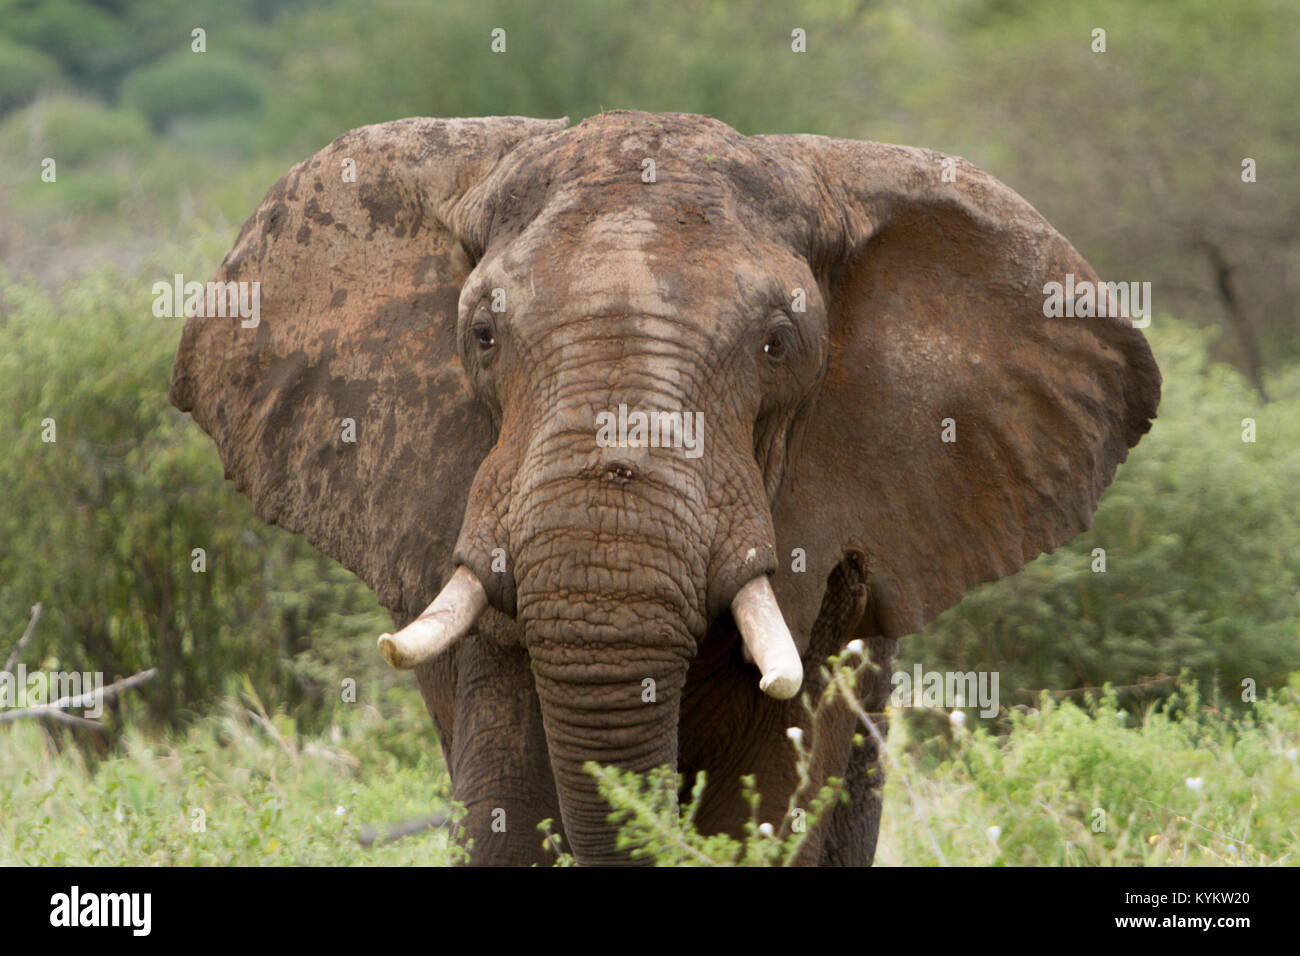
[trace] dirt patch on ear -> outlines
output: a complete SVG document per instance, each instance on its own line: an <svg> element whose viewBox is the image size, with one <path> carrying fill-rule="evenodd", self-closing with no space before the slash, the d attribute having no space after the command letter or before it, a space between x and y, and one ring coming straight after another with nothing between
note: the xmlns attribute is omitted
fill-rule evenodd
<svg viewBox="0 0 1300 956"><path fill-rule="evenodd" d="M703 206L689 200L684 200L678 203L676 222L681 225L693 226L708 225L710 221L707 212Z"/></svg>

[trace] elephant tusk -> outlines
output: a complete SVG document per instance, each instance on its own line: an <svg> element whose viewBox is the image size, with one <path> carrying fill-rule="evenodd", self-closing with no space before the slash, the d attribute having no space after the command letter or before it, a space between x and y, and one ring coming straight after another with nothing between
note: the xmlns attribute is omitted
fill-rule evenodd
<svg viewBox="0 0 1300 956"><path fill-rule="evenodd" d="M466 567L460 566L434 600L419 617L395 634L382 634L378 640L379 650L389 665L399 669L411 669L443 652L468 631L488 604L485 590L476 575Z"/></svg>
<svg viewBox="0 0 1300 956"><path fill-rule="evenodd" d="M803 672L800 656L782 615L767 575L758 575L738 591L731 604L732 613L742 637L746 649L761 672L760 689L770 696L779 699L791 699L801 687Z"/></svg>

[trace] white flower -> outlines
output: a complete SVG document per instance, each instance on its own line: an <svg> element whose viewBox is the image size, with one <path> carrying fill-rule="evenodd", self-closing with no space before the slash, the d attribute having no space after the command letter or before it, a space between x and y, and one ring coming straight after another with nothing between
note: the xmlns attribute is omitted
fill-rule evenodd
<svg viewBox="0 0 1300 956"><path fill-rule="evenodd" d="M1002 831L999 825L992 825L987 828L986 832L992 841L996 844L999 839Z"/></svg>
<svg viewBox="0 0 1300 956"><path fill-rule="evenodd" d="M859 656L863 656L865 649L864 641L860 639L856 639L849 642L846 647L847 652Z"/></svg>
<svg viewBox="0 0 1300 956"><path fill-rule="evenodd" d="M966 720L966 716L963 711L955 710L949 716L950 723L954 729L959 730L963 729Z"/></svg>
<svg viewBox="0 0 1300 956"><path fill-rule="evenodd" d="M795 725L787 729L786 733L787 737L797 745L803 740L803 730Z"/></svg>
<svg viewBox="0 0 1300 956"><path fill-rule="evenodd" d="M346 816L347 812L345 808L341 805L339 805L334 812L335 816L340 818Z"/></svg>
<svg viewBox="0 0 1300 956"><path fill-rule="evenodd" d="M1199 777L1189 777L1184 781L1187 787L1194 792L1198 793L1202 790L1204 782L1203 778Z"/></svg>
<svg viewBox="0 0 1300 956"><path fill-rule="evenodd" d="M1298 756L1300 753L1296 748L1292 748L1285 752L1285 758L1292 762L1297 762Z"/></svg>
<svg viewBox="0 0 1300 956"><path fill-rule="evenodd" d="M759 832L764 836L769 838L774 837L775 833L774 827L771 823L763 822L758 828Z"/></svg>

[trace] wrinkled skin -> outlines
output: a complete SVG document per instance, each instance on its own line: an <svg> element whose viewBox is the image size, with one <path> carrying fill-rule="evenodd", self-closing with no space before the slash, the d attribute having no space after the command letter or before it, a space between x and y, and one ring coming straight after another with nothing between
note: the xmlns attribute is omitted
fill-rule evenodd
<svg viewBox="0 0 1300 956"><path fill-rule="evenodd" d="M764 818L779 823L797 779L787 727L805 727L814 777L801 805L831 776L846 780L850 800L825 816L803 848L803 863L869 864L875 851L882 777L874 744L853 745L861 726L842 702L829 710L814 740L801 702L764 697L727 608L742 584L767 573L804 661L806 691L820 691L819 663L858 637L882 669L858 689L860 706L883 721L894 648L975 584L1009 574L1088 527L1100 493L1155 415L1161 380L1144 339L1125 318L1043 318L1043 283L1097 277L1078 253L1010 189L958 159L956 182L942 182L943 156L924 150L807 136L746 137L704 116L609 112L580 123L509 118L401 121L352 131L286 174L247 224L216 278L263 283L260 326L197 316L186 323L170 397L213 436L228 473L265 519L297 531L360 575L403 625L421 612L458 564L475 571L491 604L469 636L416 670L480 864L546 862L536 822L550 816L582 864L627 863L584 762L709 773L700 829L741 833L740 776L757 774ZM703 454L691 459L679 448L598 448L595 415L627 408L704 413ZM340 441L342 419L356 421L356 442ZM643 182L643 158L654 159L656 182ZM505 810L505 832L493 832L494 810ZM355 182L341 176L345 157L355 161ZM950 417L958 440L940 440Z"/></svg>

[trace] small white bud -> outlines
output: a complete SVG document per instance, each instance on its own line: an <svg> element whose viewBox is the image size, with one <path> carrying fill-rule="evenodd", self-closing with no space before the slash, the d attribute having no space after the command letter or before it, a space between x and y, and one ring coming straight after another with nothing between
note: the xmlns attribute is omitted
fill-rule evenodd
<svg viewBox="0 0 1300 956"><path fill-rule="evenodd" d="M949 719L952 727L957 730L963 729L966 721L966 716L963 711L955 710L950 715Z"/></svg>
<svg viewBox="0 0 1300 956"><path fill-rule="evenodd" d="M865 649L865 642L860 639L856 639L849 642L846 647L847 652L860 657L863 656Z"/></svg>
<svg viewBox="0 0 1300 956"><path fill-rule="evenodd" d="M775 829L771 823L763 822L758 828L759 832L764 836L770 838L774 837L775 833Z"/></svg>
<svg viewBox="0 0 1300 956"><path fill-rule="evenodd" d="M1190 777L1185 780L1185 783L1188 788L1194 792L1198 793L1202 790L1204 781L1202 777Z"/></svg>
<svg viewBox="0 0 1300 956"><path fill-rule="evenodd" d="M803 730L796 726L787 729L786 734L788 738L796 744L802 743L803 735Z"/></svg>
<svg viewBox="0 0 1300 956"><path fill-rule="evenodd" d="M986 829L986 832L990 838L994 843L997 843L1000 837L1002 831L1000 826L996 825L992 825Z"/></svg>
<svg viewBox="0 0 1300 956"><path fill-rule="evenodd" d="M1292 748L1286 752L1285 755L1288 760L1292 762L1297 762L1298 756L1300 756L1300 751L1296 748Z"/></svg>

